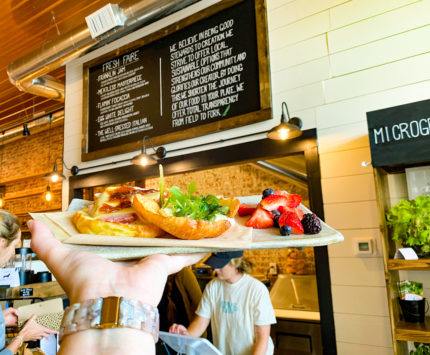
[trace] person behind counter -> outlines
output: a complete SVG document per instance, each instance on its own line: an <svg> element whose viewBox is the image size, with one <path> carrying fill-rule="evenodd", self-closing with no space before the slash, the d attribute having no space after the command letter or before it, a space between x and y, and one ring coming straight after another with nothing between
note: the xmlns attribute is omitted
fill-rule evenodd
<svg viewBox="0 0 430 355"><path fill-rule="evenodd" d="M5 349L5 332L6 326L16 326L18 319L18 313L16 309L10 307L0 312L0 350L0 355L11 355L19 349L24 341L39 340L43 337L47 338L51 334L56 334L57 332L39 325L35 320L36 316L34 315L28 320L18 334ZM0 267L3 267L15 253L15 248L19 245L21 238L21 233L17 217L10 213L0 209Z"/></svg>
<svg viewBox="0 0 430 355"><path fill-rule="evenodd" d="M225 355L266 355L273 354L274 349L272 340L270 336L270 325L276 323L276 319L267 288L264 284L247 274L251 271L252 265L250 261L243 257L243 251L235 251L231 252L221 252L213 254L205 263L215 269L218 278L211 281L205 288L202 299L196 312L196 316L188 328L178 324L173 324L170 328L170 332L185 335L189 335L197 337L201 336L210 323L212 331L214 345Z"/></svg>
<svg viewBox="0 0 430 355"><path fill-rule="evenodd" d="M113 262L89 252L79 251L69 248L53 237L47 226L40 221L35 220L28 223L32 235L31 248L51 271L70 299L70 306L65 311L60 332L60 346L59 355L64 354L76 355L81 353L95 355L113 354L117 355L140 354L155 354L155 343L158 337L158 315L157 306L161 298L168 275L180 271L183 267L194 264L204 257L205 253L182 255L152 255L141 260L130 262ZM102 315L107 315L107 327L100 330ZM120 325L112 327L111 319L116 313ZM105 301L108 305L106 313L102 312ZM119 300L120 304L114 303ZM114 310L118 312L108 312Z"/></svg>

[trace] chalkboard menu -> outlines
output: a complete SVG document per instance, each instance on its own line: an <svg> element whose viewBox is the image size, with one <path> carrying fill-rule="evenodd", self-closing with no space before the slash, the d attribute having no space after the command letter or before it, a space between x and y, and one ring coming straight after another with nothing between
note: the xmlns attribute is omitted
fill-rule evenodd
<svg viewBox="0 0 430 355"><path fill-rule="evenodd" d="M225 1L206 10L206 14L200 14L201 19L197 21L192 17L183 21L181 25L172 26L165 32L173 32L160 38L140 40L146 44L123 51L114 57L104 58L86 66L87 73L86 80L88 88L86 95L86 142L83 152L83 160L89 160L117 153L139 149L143 136L150 136L155 145L192 137L256 122L271 118L268 78L267 43L265 23L265 12L260 13L263 2L259 0Z"/></svg>
<svg viewBox="0 0 430 355"><path fill-rule="evenodd" d="M422 163L430 161L430 100L426 100L375 111L367 112L367 118L372 161L373 167L386 167Z"/></svg>

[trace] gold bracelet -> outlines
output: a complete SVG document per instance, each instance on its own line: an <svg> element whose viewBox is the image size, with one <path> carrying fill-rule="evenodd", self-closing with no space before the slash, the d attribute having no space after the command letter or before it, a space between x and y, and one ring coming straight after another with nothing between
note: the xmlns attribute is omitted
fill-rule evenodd
<svg viewBox="0 0 430 355"><path fill-rule="evenodd" d="M18 334L15 338L15 339L19 339L20 340L20 344L18 348L20 348L22 345L24 341L24 340L23 336L19 335Z"/></svg>

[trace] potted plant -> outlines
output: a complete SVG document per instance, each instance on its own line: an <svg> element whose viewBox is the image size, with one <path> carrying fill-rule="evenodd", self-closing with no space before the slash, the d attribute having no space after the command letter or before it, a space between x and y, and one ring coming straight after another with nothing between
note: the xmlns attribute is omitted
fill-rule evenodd
<svg viewBox="0 0 430 355"><path fill-rule="evenodd" d="M430 355L430 344L414 342L415 350L411 350L410 353L410 355Z"/></svg>
<svg viewBox="0 0 430 355"><path fill-rule="evenodd" d="M418 255L423 256L430 254L430 196L421 195L414 200L401 200L386 213L386 217L387 225L390 229L390 234L393 241L401 243L405 247L411 247L416 251Z"/></svg>

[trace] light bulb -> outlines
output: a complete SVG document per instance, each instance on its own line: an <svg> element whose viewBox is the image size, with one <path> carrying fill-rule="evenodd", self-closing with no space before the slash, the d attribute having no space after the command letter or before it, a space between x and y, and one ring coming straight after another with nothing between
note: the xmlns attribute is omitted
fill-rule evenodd
<svg viewBox="0 0 430 355"><path fill-rule="evenodd" d="M146 156L144 156L140 159L140 163L142 166L146 166L148 164L148 160Z"/></svg>
<svg viewBox="0 0 430 355"><path fill-rule="evenodd" d="M50 200L51 202L52 197L52 193L48 191L48 192L45 193L45 200L49 202Z"/></svg>
<svg viewBox="0 0 430 355"><path fill-rule="evenodd" d="M48 185L44 194L44 197L47 202L50 202L52 199L52 194L50 188L50 186Z"/></svg>
<svg viewBox="0 0 430 355"><path fill-rule="evenodd" d="M4 201L3 197L0 197L0 207L1 209L4 205Z"/></svg>
<svg viewBox="0 0 430 355"><path fill-rule="evenodd" d="M283 140L287 139L289 130L285 128L283 128L279 130L280 138Z"/></svg>
<svg viewBox="0 0 430 355"><path fill-rule="evenodd" d="M56 174L54 175L52 175L51 180L53 182L57 182L59 179L58 175Z"/></svg>

